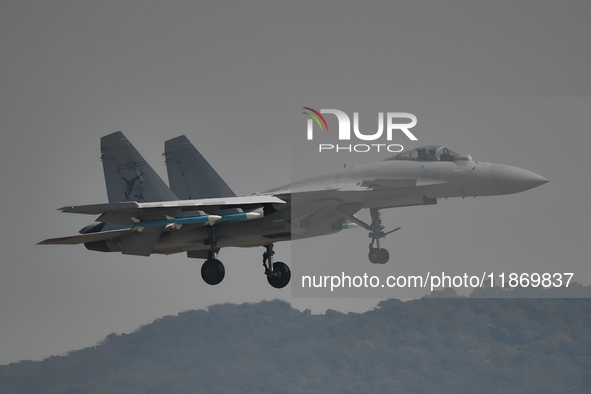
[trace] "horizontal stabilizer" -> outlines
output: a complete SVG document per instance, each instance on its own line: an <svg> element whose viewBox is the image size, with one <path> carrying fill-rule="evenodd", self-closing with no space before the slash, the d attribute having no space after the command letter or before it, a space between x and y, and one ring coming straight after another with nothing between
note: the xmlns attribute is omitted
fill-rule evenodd
<svg viewBox="0 0 591 394"><path fill-rule="evenodd" d="M131 233L131 229L118 229L120 230L115 230L93 233L84 234L66 237L54 238L47 239L38 243L39 244L79 244L100 241L114 238L122 236Z"/></svg>

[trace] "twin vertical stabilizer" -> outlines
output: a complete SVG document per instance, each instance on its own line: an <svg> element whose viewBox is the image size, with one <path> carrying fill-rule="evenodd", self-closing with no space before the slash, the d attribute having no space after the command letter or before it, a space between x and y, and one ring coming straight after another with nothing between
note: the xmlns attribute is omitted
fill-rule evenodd
<svg viewBox="0 0 591 394"><path fill-rule="evenodd" d="M179 200L176 196L121 132L119 131L101 138L101 158L103 166L108 197L109 202L121 202L126 201L147 202Z"/></svg>
<svg viewBox="0 0 591 394"><path fill-rule="evenodd" d="M236 195L225 182L184 135L165 142L165 154L170 187L179 198L183 200L224 197L235 197Z"/></svg>

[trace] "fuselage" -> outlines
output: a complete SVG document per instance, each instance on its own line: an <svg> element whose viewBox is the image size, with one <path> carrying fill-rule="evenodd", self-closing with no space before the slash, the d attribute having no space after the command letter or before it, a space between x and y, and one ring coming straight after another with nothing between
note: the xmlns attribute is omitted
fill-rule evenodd
<svg viewBox="0 0 591 394"><path fill-rule="evenodd" d="M470 155L462 156L443 146L424 146L405 151L380 162L344 168L250 196L237 196L184 135L164 142L169 185L164 182L120 131L101 137L101 155L109 203L65 206L60 211L81 214L100 215L95 223L83 228L78 235L45 239L38 244L83 244L90 250L140 256L186 252L188 258L205 258L201 268L201 277L209 285L219 284L225 276L225 269L217 254L224 248L264 246L263 262L264 272L270 285L281 289L289 283L292 272L284 262L274 260L274 244L283 241L321 236L338 232L346 228L361 227L366 230L371 241L368 246L368 260L374 264L386 264L390 258L389 251L379 243L389 234L397 231L400 227L386 231L381 219L380 209L437 204L439 198L491 196L521 192L548 182L545 178L524 169L505 165L474 161ZM364 221L354 215L363 208L369 209L370 222Z"/></svg>
<svg viewBox="0 0 591 394"><path fill-rule="evenodd" d="M454 161L433 161L389 160L345 168L326 174L307 179L262 193L274 195L286 200L287 204L276 204L264 207L264 216L257 219L233 223L215 223L218 247L245 247L260 246L280 241L320 236L341 231L346 225L346 215L351 215L363 208L390 208L404 206L433 204L440 198L489 196L516 193L541 185L548 180L532 172L512 166L475 161L468 158ZM207 228L201 225L189 226L179 230L171 229L163 232L154 248L154 253L168 254L188 251L199 255L200 250L205 254L210 248ZM117 239L106 241L109 251L120 250Z"/></svg>

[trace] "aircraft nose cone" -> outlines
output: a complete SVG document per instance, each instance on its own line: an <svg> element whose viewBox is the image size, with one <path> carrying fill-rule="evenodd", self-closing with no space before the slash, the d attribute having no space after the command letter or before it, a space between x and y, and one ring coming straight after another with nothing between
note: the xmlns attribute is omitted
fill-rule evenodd
<svg viewBox="0 0 591 394"><path fill-rule="evenodd" d="M495 185L501 194L510 194L528 190L549 182L549 180L539 175L527 170L521 168L504 165L496 164L492 166L492 178Z"/></svg>

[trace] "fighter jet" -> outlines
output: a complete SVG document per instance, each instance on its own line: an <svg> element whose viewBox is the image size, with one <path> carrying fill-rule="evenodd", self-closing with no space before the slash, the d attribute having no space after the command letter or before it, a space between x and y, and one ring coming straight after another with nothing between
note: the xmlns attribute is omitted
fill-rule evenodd
<svg viewBox="0 0 591 394"><path fill-rule="evenodd" d="M506 165L476 161L469 155L460 155L443 146L427 146L401 152L380 162L348 167L264 192L242 197L236 195L184 135L165 142L165 154L170 189L120 131L101 137L101 155L109 203L62 207L60 211L83 214L99 215L95 222L81 229L79 235L43 240L40 244L84 244L88 250L144 256L185 252L189 258L205 259L201 269L202 278L207 284L216 285L224 279L226 269L218 257L221 248L264 246L263 259L264 272L270 285L281 289L289 283L292 272L284 262L274 261L273 243L336 233L349 227L361 227L368 231L370 240L368 258L373 264L385 264L389 259L389 253L381 244L382 239L401 227L387 231L381 222L380 209L435 204L441 198L502 195L520 192L545 184L549 180L528 170ZM362 209L369 209L371 222L367 224L354 215Z"/></svg>

